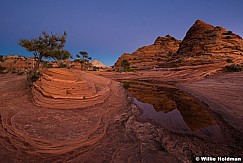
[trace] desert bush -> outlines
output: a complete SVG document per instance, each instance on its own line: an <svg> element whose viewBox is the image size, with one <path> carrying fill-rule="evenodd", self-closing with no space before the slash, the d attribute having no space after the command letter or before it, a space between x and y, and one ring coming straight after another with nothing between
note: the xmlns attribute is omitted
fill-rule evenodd
<svg viewBox="0 0 243 163"><path fill-rule="evenodd" d="M124 68L129 68L130 67L130 63L125 59L123 61L122 59L121 66Z"/></svg>
<svg viewBox="0 0 243 163"><path fill-rule="evenodd" d="M0 62L4 62L3 56L1 54L0 57Z"/></svg>
<svg viewBox="0 0 243 163"><path fill-rule="evenodd" d="M53 67L51 63L45 62L43 62L43 67L48 68L52 68Z"/></svg>
<svg viewBox="0 0 243 163"><path fill-rule="evenodd" d="M209 34L213 32L213 30L208 30L204 32L207 34Z"/></svg>
<svg viewBox="0 0 243 163"><path fill-rule="evenodd" d="M238 72L243 71L243 65L241 64L232 64L225 67L225 69L226 71L231 72Z"/></svg>
<svg viewBox="0 0 243 163"><path fill-rule="evenodd" d="M59 68L67 68L67 65L61 62L59 66Z"/></svg>
<svg viewBox="0 0 243 163"><path fill-rule="evenodd" d="M101 69L98 67L94 66L93 69L93 71L99 71Z"/></svg>
<svg viewBox="0 0 243 163"><path fill-rule="evenodd" d="M7 67L3 67L1 64L0 66L0 73L4 73L3 72L6 68Z"/></svg>
<svg viewBox="0 0 243 163"><path fill-rule="evenodd" d="M124 81L123 86L127 91L129 89L130 85L130 83L129 82L125 82Z"/></svg>
<svg viewBox="0 0 243 163"><path fill-rule="evenodd" d="M25 73L23 71L19 71L18 73L17 71L17 75L23 75Z"/></svg>
<svg viewBox="0 0 243 163"><path fill-rule="evenodd" d="M46 68L52 68L53 66L53 65L49 63L50 64L45 65L48 67Z"/></svg>
<svg viewBox="0 0 243 163"><path fill-rule="evenodd" d="M74 62L80 62L80 59L75 59Z"/></svg>
<svg viewBox="0 0 243 163"><path fill-rule="evenodd" d="M33 82L37 81L40 77L41 75L39 71L37 71L33 77L31 79Z"/></svg>
<svg viewBox="0 0 243 163"><path fill-rule="evenodd" d="M232 31L228 31L228 34L233 34L233 32Z"/></svg>
<svg viewBox="0 0 243 163"><path fill-rule="evenodd" d="M229 58L225 61L228 63L233 63L233 60Z"/></svg>
<svg viewBox="0 0 243 163"><path fill-rule="evenodd" d="M226 36L225 39L231 39L233 37L229 36Z"/></svg>

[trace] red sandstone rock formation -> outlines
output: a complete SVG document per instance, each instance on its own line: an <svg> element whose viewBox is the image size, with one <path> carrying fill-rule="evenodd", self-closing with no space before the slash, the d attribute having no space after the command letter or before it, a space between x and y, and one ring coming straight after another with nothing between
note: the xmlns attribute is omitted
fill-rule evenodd
<svg viewBox="0 0 243 163"><path fill-rule="evenodd" d="M1 58L0 65L2 68L3 66L5 70L2 72L8 73L6 72L19 73L26 73L30 71L34 66L35 62L36 62L34 58L29 58L21 56L13 55L15 56L2 56Z"/></svg>
<svg viewBox="0 0 243 163"><path fill-rule="evenodd" d="M116 68L120 68L122 60L127 60L132 68L139 68L168 67L198 65L213 63L224 63L227 61L238 63L243 63L243 40L240 36L233 33L221 27L217 26L215 27L200 20L197 20L193 25L187 32L185 37L182 42L168 35L164 37L158 37L153 45L145 46L139 49L135 52L131 54L125 53L118 59L114 66Z"/></svg>
<svg viewBox="0 0 243 163"><path fill-rule="evenodd" d="M197 20L193 25L188 31L179 48L177 54L173 58L172 65L195 65L213 63L222 62L230 59L234 62L242 62L243 58L243 40L240 36L233 33L221 27L217 26L215 27L200 20Z"/></svg>
<svg viewBox="0 0 243 163"><path fill-rule="evenodd" d="M101 68L105 68L108 67L101 62L97 60L93 60L91 63L93 66Z"/></svg>
<svg viewBox="0 0 243 163"><path fill-rule="evenodd" d="M164 36L166 37L159 37L155 40L154 44L137 49L138 50L131 54L127 53L124 53L118 60L113 67L117 68L121 68L121 64L123 60L127 60L130 64L131 69L132 68L140 68L138 69L145 68L149 68L158 67L164 64L168 59L170 55L174 54L178 50L180 41L169 35Z"/></svg>
<svg viewBox="0 0 243 163"><path fill-rule="evenodd" d="M78 70L74 70L55 68L51 68L43 71L41 77L38 81L34 83L34 86L32 90L33 96L33 100L36 105L51 108L69 109L72 108L82 108L97 105L104 102L109 95L110 91L109 85L111 84L110 80L102 77L97 78L97 76L85 73Z"/></svg>

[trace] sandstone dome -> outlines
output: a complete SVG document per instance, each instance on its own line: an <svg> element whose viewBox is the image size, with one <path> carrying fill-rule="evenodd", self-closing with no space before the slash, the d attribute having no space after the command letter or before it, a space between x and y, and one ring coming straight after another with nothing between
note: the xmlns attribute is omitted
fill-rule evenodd
<svg viewBox="0 0 243 163"><path fill-rule="evenodd" d="M36 105L51 108L59 108L63 109L76 108L81 108L95 105L104 101L108 95L110 91L109 85L111 80L105 78L83 72L77 70L73 70L57 68L52 68L48 69L42 70L40 79L35 82L32 89L33 97L33 101Z"/></svg>

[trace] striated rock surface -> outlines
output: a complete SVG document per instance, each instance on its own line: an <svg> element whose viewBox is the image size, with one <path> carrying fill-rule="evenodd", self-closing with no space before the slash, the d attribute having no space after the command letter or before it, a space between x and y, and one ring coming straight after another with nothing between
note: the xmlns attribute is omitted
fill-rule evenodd
<svg viewBox="0 0 243 163"><path fill-rule="evenodd" d="M52 68L50 69L46 69L42 72L42 76L39 80L35 82L32 90L33 96L33 100L36 105L51 108L60 108L64 109L77 108L81 108L85 107L92 106L102 103L106 100L109 95L110 91L110 87L111 81L108 79L89 74L75 70L64 69L56 68Z"/></svg>
<svg viewBox="0 0 243 163"><path fill-rule="evenodd" d="M111 91L110 95L104 103L92 107L77 109L49 109L45 107L34 105L31 100L31 94L26 84L25 77L11 74L0 74L0 140L0 162L16 162L20 163L31 162L152 162L156 163L167 162L194 162L193 158L204 155L214 157L221 156L242 157L242 134L226 127L220 122L226 137L225 141L217 140L213 140L206 138L202 138L188 134L175 133L161 126L156 125L151 121L141 121L137 118L142 112L136 105L132 104L132 99L126 96L124 90L117 82L112 81L110 85ZM98 76L93 76L94 80L102 79Z"/></svg>
<svg viewBox="0 0 243 163"><path fill-rule="evenodd" d="M227 30L222 27L217 26L215 27L200 20L197 20L193 25L188 31L179 48L176 56L173 57L172 65L197 65L202 64L215 63L224 61L228 60L232 60L232 62L243 62L243 40L240 36L233 33Z"/></svg>
<svg viewBox="0 0 243 163"><path fill-rule="evenodd" d="M180 41L169 35L164 36L166 37L158 37L152 45L142 47L138 49L134 52L132 54L126 53L123 54L114 65L115 68L122 68L121 64L123 60L127 60L129 63L131 68L137 68L139 69L144 68L148 68L159 67L165 63L172 54L176 53L177 49L178 51Z"/></svg>

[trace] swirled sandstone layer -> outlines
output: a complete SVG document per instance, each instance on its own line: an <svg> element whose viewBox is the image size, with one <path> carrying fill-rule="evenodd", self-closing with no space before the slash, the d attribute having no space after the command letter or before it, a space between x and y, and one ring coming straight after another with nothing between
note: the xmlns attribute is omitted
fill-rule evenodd
<svg viewBox="0 0 243 163"><path fill-rule="evenodd" d="M175 133L155 124L150 121L141 122L136 118L141 114L141 110L135 105L130 103L131 98L126 98L124 90L117 82L94 75L85 74L96 81L109 80L110 93L104 102L94 106L80 109L51 109L41 106L37 106L32 103L32 95L26 84L26 77L12 74L0 74L0 162L23 163L67 162L71 163L88 162L160 162L193 162L190 160L196 156L209 155L213 157L222 156L242 157L242 135L237 132L233 132L220 122L222 129L226 133L226 138L222 143L222 140L212 141L207 138L201 138L190 135ZM53 102L52 105L57 105Z"/></svg>
<svg viewBox="0 0 243 163"><path fill-rule="evenodd" d="M47 69L43 71L41 76L39 80L35 82L32 89L34 105L35 104L38 106L42 106L50 108L70 109L71 108L82 108L92 106L103 103L106 100L110 93L110 86L111 82L107 79L102 77L97 77L97 76L76 70L63 69L57 68L53 68L51 69Z"/></svg>

